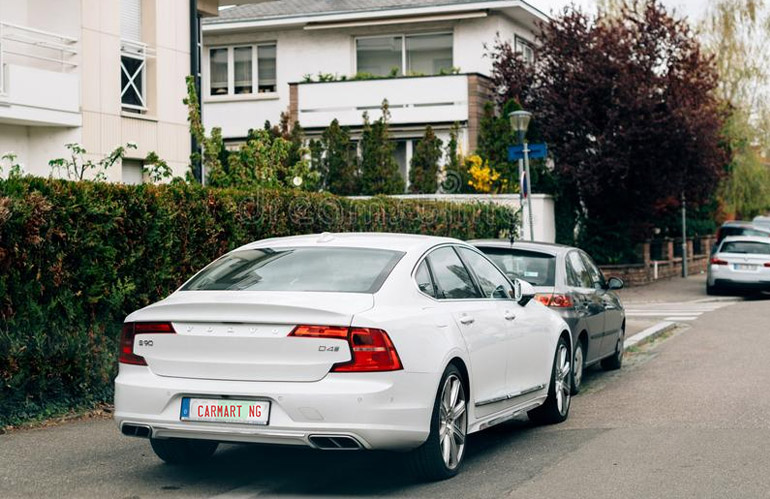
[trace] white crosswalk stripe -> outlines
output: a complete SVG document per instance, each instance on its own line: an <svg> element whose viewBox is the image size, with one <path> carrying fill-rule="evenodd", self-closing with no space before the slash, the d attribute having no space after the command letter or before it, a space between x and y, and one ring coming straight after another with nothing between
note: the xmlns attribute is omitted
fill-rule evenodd
<svg viewBox="0 0 770 499"><path fill-rule="evenodd" d="M732 304L739 300L720 300L718 301L701 301L670 303L663 302L657 303L626 303L625 306L626 317L633 319L651 319L662 318L663 320L679 322L684 321L691 321L695 320L702 315Z"/></svg>

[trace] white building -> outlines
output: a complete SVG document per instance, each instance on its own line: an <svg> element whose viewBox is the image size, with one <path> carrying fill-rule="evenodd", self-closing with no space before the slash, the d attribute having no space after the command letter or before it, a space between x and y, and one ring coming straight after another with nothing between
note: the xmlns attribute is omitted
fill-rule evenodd
<svg viewBox="0 0 770 499"><path fill-rule="evenodd" d="M522 0L279 0L221 10L219 17L203 20L203 112L205 128L221 127L226 141L237 142L245 138L249 129L262 127L266 119L275 124L284 111L303 126L310 136L320 133L335 118L355 132L360 129L364 110L377 120L382 100L389 100L393 136L397 141L397 157L405 177L416 137L420 137L429 123L446 144L452 124L461 124L460 143L464 151L474 150L484 102L492 96L488 78L492 63L485 55L485 44L491 45L498 33L530 57L537 22L546 20L546 15ZM338 81L317 82L319 74ZM316 82L306 82L309 74Z"/></svg>
<svg viewBox="0 0 770 499"><path fill-rule="evenodd" d="M142 160L149 151L154 151L169 164L177 175L183 175L188 166L191 147L186 108L182 102L186 94L185 77L195 71L198 55L199 16L218 14L219 0L0 0L0 155L13 150L26 172L46 176L50 173L49 159L67 156L66 143L79 143L89 152L87 159L99 160L119 145L134 141L138 146L123 163L106 172L111 181L142 182Z"/></svg>

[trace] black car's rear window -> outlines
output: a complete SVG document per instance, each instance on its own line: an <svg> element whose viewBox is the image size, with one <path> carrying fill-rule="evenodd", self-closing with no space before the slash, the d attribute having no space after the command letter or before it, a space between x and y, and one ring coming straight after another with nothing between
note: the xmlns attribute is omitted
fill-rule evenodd
<svg viewBox="0 0 770 499"><path fill-rule="evenodd" d="M296 247L292 248L261 248L236 251L224 256L204 269L183 287L182 291L211 290L254 291L333 292L375 293L405 253L395 251L363 248L320 248Z"/></svg>
<svg viewBox="0 0 770 499"><path fill-rule="evenodd" d="M765 255L770 255L770 244L766 243L747 241L730 241L722 244L719 252L724 253L754 254Z"/></svg>
<svg viewBox="0 0 770 499"><path fill-rule="evenodd" d="M543 253L518 249L498 248L482 248L481 251L488 255L492 261L502 269L510 279L521 279L535 286L555 286L555 256Z"/></svg>

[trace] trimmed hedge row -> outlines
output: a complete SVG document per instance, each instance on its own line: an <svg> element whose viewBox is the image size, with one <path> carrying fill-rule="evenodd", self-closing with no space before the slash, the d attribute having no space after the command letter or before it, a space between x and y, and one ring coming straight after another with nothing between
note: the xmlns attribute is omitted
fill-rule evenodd
<svg viewBox="0 0 770 499"><path fill-rule="evenodd" d="M366 201L292 191L265 191L257 193L213 189L182 183L160 186L146 185L134 186L25 177L0 180L0 427L32 418L43 417L111 399L120 324L128 313L164 297L211 260L244 243L264 238L328 231L384 231L443 235L464 238L496 237L511 224L511 213L501 207L374 198Z"/></svg>

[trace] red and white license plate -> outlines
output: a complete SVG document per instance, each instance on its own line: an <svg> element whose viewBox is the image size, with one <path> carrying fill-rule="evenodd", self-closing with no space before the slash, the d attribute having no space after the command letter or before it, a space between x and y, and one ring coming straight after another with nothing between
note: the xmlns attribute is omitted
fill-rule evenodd
<svg viewBox="0 0 770 499"><path fill-rule="evenodd" d="M268 425L271 403L266 401L223 399L211 399L184 397L182 401L180 419L186 421L228 423L235 423L257 425Z"/></svg>

